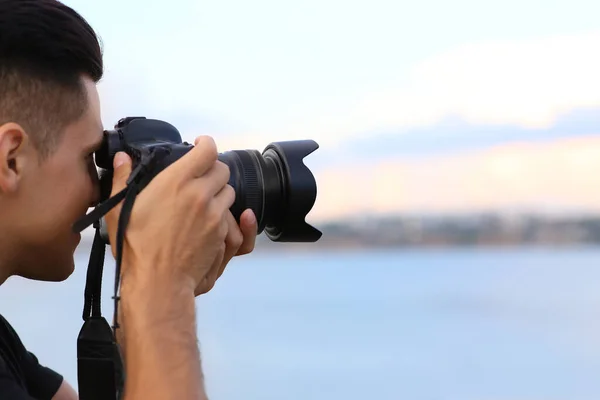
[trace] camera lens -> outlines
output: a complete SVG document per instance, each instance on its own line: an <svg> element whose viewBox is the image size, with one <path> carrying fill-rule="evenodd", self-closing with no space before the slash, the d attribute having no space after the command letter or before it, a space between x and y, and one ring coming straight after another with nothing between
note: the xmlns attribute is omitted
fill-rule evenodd
<svg viewBox="0 0 600 400"><path fill-rule="evenodd" d="M259 234L264 231L271 241L292 242L313 242L319 239L323 233L306 223L305 218L313 206L317 195L317 186L314 176L302 160L320 146L313 140L299 140L272 143L266 147L262 154L256 150L234 150L220 154L219 159L230 167L231 175L229 183L236 191L236 199L231 211L238 221L241 214L246 208L252 208L257 218Z"/></svg>

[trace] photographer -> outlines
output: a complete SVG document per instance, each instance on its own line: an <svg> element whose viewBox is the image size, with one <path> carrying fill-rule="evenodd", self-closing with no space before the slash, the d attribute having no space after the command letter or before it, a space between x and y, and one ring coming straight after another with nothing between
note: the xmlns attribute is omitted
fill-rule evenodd
<svg viewBox="0 0 600 400"><path fill-rule="evenodd" d="M72 274L74 266L73 253L81 238L71 230L73 223L98 202L100 188L92 154L100 144L103 129L96 85L103 75L102 53L95 32L75 11L55 0L0 0L0 284L13 275L44 281L63 281ZM120 327L117 331L125 366L125 399L206 399L197 342L195 311L195 297L210 290L233 257L253 251L257 229L255 218L250 209L244 212L238 225L229 210L236 195L227 183L230 173L227 166L218 160L214 141L208 137L199 137L192 150L157 176L137 197L125 235L121 276ZM76 399L77 395L58 373L42 366L34 355L27 351L8 322L0 316L0 398L8 400L54 399L59 400ZM124 153L115 156L114 194L124 188L131 169L131 161ZM111 244L115 242L119 212L117 206L106 217Z"/></svg>

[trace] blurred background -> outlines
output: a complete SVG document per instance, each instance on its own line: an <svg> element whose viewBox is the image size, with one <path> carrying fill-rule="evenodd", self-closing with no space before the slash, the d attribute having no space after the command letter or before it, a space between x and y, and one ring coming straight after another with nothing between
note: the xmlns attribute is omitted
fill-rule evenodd
<svg viewBox="0 0 600 400"><path fill-rule="evenodd" d="M105 127L112 127L121 116L139 115L166 120L176 126L189 142L202 133L214 136L220 149L262 149L272 141L312 138L321 148L305 159L318 181L318 198L308 220L325 233L320 242L308 245L272 243L262 236L254 253L234 260L211 293L197 299L200 342L209 395L213 400L345 399L578 400L600 398L600 78L600 2L589 0L420 1L262 0L64 1L85 16L102 38L107 72L100 86ZM89 231L76 253L77 269L71 279L58 285L12 278L0 290L1 311L43 363L57 370L76 386L76 338L81 325L84 281L91 241ZM110 321L114 262L109 255L106 268L103 312Z"/></svg>

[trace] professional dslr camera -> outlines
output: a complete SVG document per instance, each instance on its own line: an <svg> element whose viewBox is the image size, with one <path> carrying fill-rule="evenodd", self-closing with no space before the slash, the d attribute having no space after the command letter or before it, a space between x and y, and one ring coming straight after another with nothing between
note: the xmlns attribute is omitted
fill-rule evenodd
<svg viewBox="0 0 600 400"><path fill-rule="evenodd" d="M316 199L317 188L314 176L304 164L303 159L320 147L313 139L270 143L261 154L258 150L232 150L219 155L219 160L228 165L231 173L229 184L236 190L236 200L230 210L238 222L241 214L246 208L251 208L257 217L258 233L265 232L271 241L290 242L316 242L321 236L321 232L305 222L305 218L312 208ZM120 151L124 151L132 158L133 164L132 181L137 181L139 191L155 176L190 150L194 146L183 141L177 129L167 122L139 117L128 117L120 120L115 126L115 130L105 131L102 147L95 153L96 164L101 170L101 201L107 200L111 192L112 174L112 161L115 154ZM76 227L78 231L92 224L93 213Z"/></svg>
<svg viewBox="0 0 600 400"><path fill-rule="evenodd" d="M118 329L118 294L124 232L127 226L136 196L158 174L193 148L191 144L183 142L180 134L176 128L167 122L141 117L128 117L120 120L113 130L104 131L103 141L99 150L95 152L95 161L100 170L101 202L95 209L76 223L72 229L78 233L93 224L96 232L88 266L83 314L84 324L79 334L77 347L79 394L81 400L113 400L121 398L124 379L121 359L114 332L101 314L101 288L105 251L108 240L102 221L105 214L122 201L116 240L116 268L115 276L113 329ZM248 208L252 209L257 219L259 235L264 231L269 239L278 242L315 242L321 237L322 233L304 220L316 201L317 189L314 176L304 164L302 159L320 147L313 139L270 143L262 153L256 150L234 150L221 153L218 158L230 167L230 184L236 192L235 202L230 209L238 223L243 211ZM132 170L125 189L111 197L112 187L113 158L118 151L124 151L133 159ZM159 203L156 211L161 212Z"/></svg>

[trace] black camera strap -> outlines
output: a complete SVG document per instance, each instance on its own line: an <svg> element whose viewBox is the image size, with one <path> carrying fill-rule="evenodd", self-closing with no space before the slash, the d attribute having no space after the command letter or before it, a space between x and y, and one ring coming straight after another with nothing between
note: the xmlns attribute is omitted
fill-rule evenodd
<svg viewBox="0 0 600 400"><path fill-rule="evenodd" d="M120 352L111 328L106 320L101 314L101 286L105 252L106 246L100 232L99 223L94 223L96 230L88 267L84 299L84 308L83 315L84 323L80 331L77 341L78 375L79 399L84 400L112 400L119 399L123 386L123 367Z"/></svg>
<svg viewBox="0 0 600 400"><path fill-rule="evenodd" d="M78 378L79 400L116 400L121 399L124 387L125 375L122 357L116 338L116 329L118 329L118 312L119 288L124 236L136 196L148 182L152 174L148 174L159 152L152 151L143 157L128 179L126 188L97 206L94 210L85 216L74 225L73 230L79 233L92 224L96 230L89 261L84 294L83 324L77 340ZM107 242L102 238L100 219L124 199L119 217L116 241L116 265L114 291L114 312L112 329L101 313L101 293L104 262Z"/></svg>

